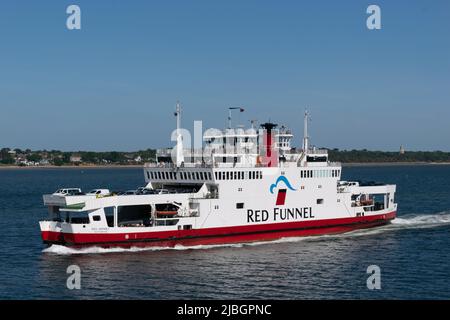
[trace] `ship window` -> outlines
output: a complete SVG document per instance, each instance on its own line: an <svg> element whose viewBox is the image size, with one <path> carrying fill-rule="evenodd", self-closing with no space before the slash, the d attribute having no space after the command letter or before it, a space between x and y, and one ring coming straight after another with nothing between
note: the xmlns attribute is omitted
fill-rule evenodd
<svg viewBox="0 0 450 320"><path fill-rule="evenodd" d="M323 204L324 202L324 200L322 199L317 199L317 204Z"/></svg>
<svg viewBox="0 0 450 320"><path fill-rule="evenodd" d="M228 170L226 173L226 180L229 180L230 178L230 173Z"/></svg>
<svg viewBox="0 0 450 320"><path fill-rule="evenodd" d="M236 209L243 209L244 207L244 203L236 203Z"/></svg>
<svg viewBox="0 0 450 320"><path fill-rule="evenodd" d="M93 221L101 221L101 216L100 215L96 215L92 217L93 219Z"/></svg>
<svg viewBox="0 0 450 320"><path fill-rule="evenodd" d="M218 180L218 174L216 171L214 174L216 180Z"/></svg>
<svg viewBox="0 0 450 320"><path fill-rule="evenodd" d="M184 225L183 228L183 230L191 230L192 229L192 225Z"/></svg>
<svg viewBox="0 0 450 320"><path fill-rule="evenodd" d="M65 220L66 222L74 224L89 224L90 222L88 214L85 212L68 212Z"/></svg>
<svg viewBox="0 0 450 320"><path fill-rule="evenodd" d="M303 171L300 171L300 177L303 178Z"/></svg>
<svg viewBox="0 0 450 320"><path fill-rule="evenodd" d="M208 172L208 176L209 180L212 180L212 176L211 172Z"/></svg>
<svg viewBox="0 0 450 320"><path fill-rule="evenodd" d="M192 180L192 177L191 172L186 173L188 174L188 179L191 180Z"/></svg>
<svg viewBox="0 0 450 320"><path fill-rule="evenodd" d="M108 226L110 227L114 227L114 207L106 207L105 206L104 211Z"/></svg>
<svg viewBox="0 0 450 320"><path fill-rule="evenodd" d="M234 178L236 181L237 177L237 172L235 170L234 174Z"/></svg>
<svg viewBox="0 0 450 320"><path fill-rule="evenodd" d="M149 224L151 216L151 205L136 205L132 206L118 206L118 213L117 218L119 227L129 227L144 226Z"/></svg>
<svg viewBox="0 0 450 320"><path fill-rule="evenodd" d="M147 172L147 178L150 179L150 175L148 171Z"/></svg>

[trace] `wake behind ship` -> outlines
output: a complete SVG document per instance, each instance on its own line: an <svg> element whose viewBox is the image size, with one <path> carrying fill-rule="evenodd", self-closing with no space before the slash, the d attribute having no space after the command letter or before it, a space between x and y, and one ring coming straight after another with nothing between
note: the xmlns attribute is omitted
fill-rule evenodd
<svg viewBox="0 0 450 320"><path fill-rule="evenodd" d="M44 243L78 247L90 246L111 247L174 246L178 244L189 246L203 244L214 244L274 240L280 238L340 233L358 229L383 225L395 218L397 205L394 201L396 185L366 184L341 180L341 164L329 161L327 151L310 147L307 128L309 115L305 112L303 145L301 149L291 148L292 132L283 126L279 127L273 123L263 123L258 130L253 127L247 129L231 127L231 109L229 118L230 124L226 130L207 130L203 136L203 145L198 149L184 149L180 127L181 111L177 105L176 148L158 150L156 163L149 163L144 166L145 187L126 192L117 193L104 189L97 189L84 195L79 188L63 188L52 194L42 196L45 204L48 208L50 219L39 222Z"/></svg>

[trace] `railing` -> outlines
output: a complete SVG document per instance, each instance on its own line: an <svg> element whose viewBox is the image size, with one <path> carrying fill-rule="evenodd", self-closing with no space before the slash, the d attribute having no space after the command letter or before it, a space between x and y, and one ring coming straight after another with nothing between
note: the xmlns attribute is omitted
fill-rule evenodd
<svg viewBox="0 0 450 320"><path fill-rule="evenodd" d="M317 155L321 155L328 154L328 150L324 149L312 149L308 150L307 154Z"/></svg>
<svg viewBox="0 0 450 320"><path fill-rule="evenodd" d="M173 163L169 163L163 162L165 163L148 163L144 164L144 167L149 168L168 168L173 169L171 168L176 168L176 165ZM186 168L212 168L212 165L210 164L202 163L198 164L194 163L184 163L181 167L180 165L181 168L185 167Z"/></svg>

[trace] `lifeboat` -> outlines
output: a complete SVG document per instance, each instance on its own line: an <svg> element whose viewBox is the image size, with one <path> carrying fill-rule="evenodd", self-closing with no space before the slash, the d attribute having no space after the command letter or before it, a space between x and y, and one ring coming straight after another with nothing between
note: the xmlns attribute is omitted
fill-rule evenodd
<svg viewBox="0 0 450 320"><path fill-rule="evenodd" d="M178 212L175 210L168 211L164 211L158 210L160 211L156 211L156 215L161 216L173 216L177 214Z"/></svg>
<svg viewBox="0 0 450 320"><path fill-rule="evenodd" d="M361 200L360 203L362 206L368 206L373 205L373 199L364 199L366 200Z"/></svg>

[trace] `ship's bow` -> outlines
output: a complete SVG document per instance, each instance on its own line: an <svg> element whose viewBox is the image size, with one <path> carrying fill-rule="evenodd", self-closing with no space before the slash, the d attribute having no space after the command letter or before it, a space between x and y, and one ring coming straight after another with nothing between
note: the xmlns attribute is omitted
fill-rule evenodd
<svg viewBox="0 0 450 320"><path fill-rule="evenodd" d="M59 244L63 242L63 237L61 231L61 222L53 221L40 221L39 224L40 224L41 236L43 240L43 242L50 245L53 244Z"/></svg>

